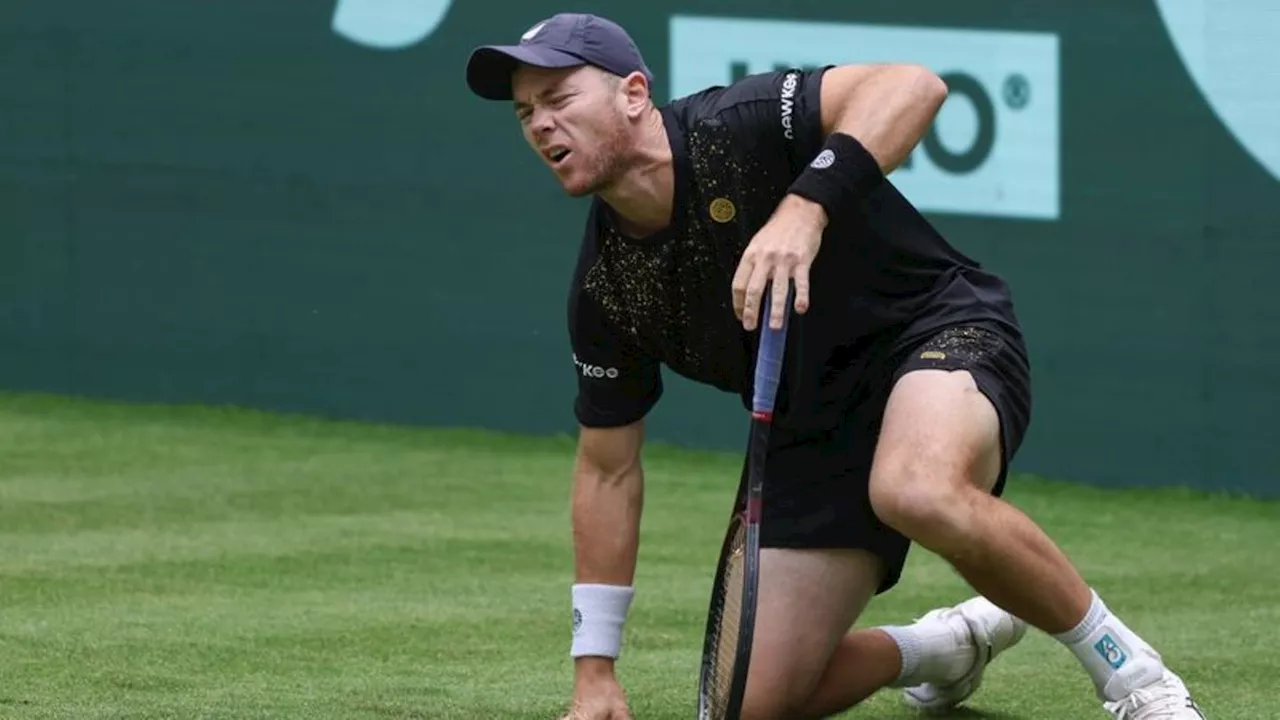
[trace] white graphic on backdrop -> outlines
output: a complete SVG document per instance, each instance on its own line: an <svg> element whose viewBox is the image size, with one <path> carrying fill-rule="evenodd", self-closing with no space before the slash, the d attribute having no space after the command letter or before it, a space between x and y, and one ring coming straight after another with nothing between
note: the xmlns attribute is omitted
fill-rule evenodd
<svg viewBox="0 0 1280 720"><path fill-rule="evenodd" d="M926 138L892 177L897 187L922 211L1056 221L1060 212L1059 183L1059 40L1052 33L676 15L670 21L671 95L678 96L730 82L736 73L760 73L776 68L893 60L920 63L940 74L949 84L949 96ZM783 127L790 127L788 87L784 81Z"/></svg>
<svg viewBox="0 0 1280 720"><path fill-rule="evenodd" d="M1207 103L1244 148L1276 178L1280 180L1280 131L1277 127L1280 109L1280 4L1275 0L1155 0L1161 17L1185 66Z"/></svg>
<svg viewBox="0 0 1280 720"><path fill-rule="evenodd" d="M355 43L383 50L403 49L419 43L431 35L441 23L452 4L452 0L337 0L332 20L332 28L335 33Z"/></svg>

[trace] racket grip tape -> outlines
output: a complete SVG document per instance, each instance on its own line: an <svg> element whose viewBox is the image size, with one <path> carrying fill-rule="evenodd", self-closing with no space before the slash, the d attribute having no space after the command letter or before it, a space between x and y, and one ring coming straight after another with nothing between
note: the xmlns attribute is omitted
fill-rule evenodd
<svg viewBox="0 0 1280 720"><path fill-rule="evenodd" d="M773 413L780 378L793 295L793 290L789 288L786 301L786 311L783 315L782 328L774 329L769 325L770 305L772 294L768 287L762 294L762 307L760 318L761 337L758 350L754 381L753 414L767 416Z"/></svg>

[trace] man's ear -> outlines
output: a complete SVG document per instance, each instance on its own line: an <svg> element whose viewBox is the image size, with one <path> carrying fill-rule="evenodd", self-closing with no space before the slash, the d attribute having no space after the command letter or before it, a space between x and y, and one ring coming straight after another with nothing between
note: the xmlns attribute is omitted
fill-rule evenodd
<svg viewBox="0 0 1280 720"><path fill-rule="evenodd" d="M622 90L626 97L626 109L628 117L637 118L647 107L651 97L651 89L644 74L638 71L634 71L621 80Z"/></svg>

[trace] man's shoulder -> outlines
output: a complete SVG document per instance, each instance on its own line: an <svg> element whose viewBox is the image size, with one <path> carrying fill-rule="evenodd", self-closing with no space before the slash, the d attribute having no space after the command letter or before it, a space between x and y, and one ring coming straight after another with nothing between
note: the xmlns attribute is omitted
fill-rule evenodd
<svg viewBox="0 0 1280 720"><path fill-rule="evenodd" d="M677 115L687 118L711 118L721 116L727 111L743 105L758 103L777 103L794 99L804 86L819 83L826 67L805 69L801 68L783 68L743 76L726 84L708 86L700 90L685 94L671 100L668 105Z"/></svg>

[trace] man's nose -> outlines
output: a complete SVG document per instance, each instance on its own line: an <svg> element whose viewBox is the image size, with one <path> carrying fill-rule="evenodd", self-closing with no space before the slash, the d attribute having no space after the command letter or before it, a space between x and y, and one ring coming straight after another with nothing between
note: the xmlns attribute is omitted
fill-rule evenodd
<svg viewBox="0 0 1280 720"><path fill-rule="evenodd" d="M554 127L554 118L552 113L546 109L536 108L533 112L530 121L531 130L538 135L543 135L549 133Z"/></svg>

